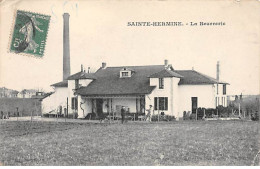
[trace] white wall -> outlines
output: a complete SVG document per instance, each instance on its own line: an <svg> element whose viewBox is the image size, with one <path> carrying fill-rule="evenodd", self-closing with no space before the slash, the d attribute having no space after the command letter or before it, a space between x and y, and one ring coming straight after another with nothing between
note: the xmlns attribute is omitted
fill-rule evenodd
<svg viewBox="0 0 260 169"><path fill-rule="evenodd" d="M94 80L88 79L80 79L79 81L79 85L84 86L88 86L89 84L90 83Z"/></svg>
<svg viewBox="0 0 260 169"><path fill-rule="evenodd" d="M226 93L224 96L223 93L223 84L218 84L218 93L217 90L217 84L214 85L215 101L215 106L221 105L225 107L227 107L227 90L228 85L226 85ZM216 100L217 98L217 102L216 104Z"/></svg>
<svg viewBox="0 0 260 169"><path fill-rule="evenodd" d="M53 110L57 111L59 107L60 106L64 107L63 108L62 112L63 111L65 107L66 109L66 104L67 100L66 100L68 96L68 88L66 87L56 87L55 90L55 92L51 95L42 100L42 112L43 114L48 113Z"/></svg>
<svg viewBox="0 0 260 169"><path fill-rule="evenodd" d="M179 78L171 77L173 78L168 77L170 78L164 78L164 87L163 89L159 89L159 78L150 78L150 86L156 86L152 93L146 96L146 109L150 108L149 107L149 105L153 105L153 109L154 107L154 97L168 97L168 110L159 111L159 113L164 112L165 114L174 116L178 119L179 118L178 107L178 84L180 79ZM155 114L158 114L158 110L156 110Z"/></svg>
<svg viewBox="0 0 260 169"><path fill-rule="evenodd" d="M69 109L69 113L73 113L77 111L76 110L71 109L72 104L71 100L72 102L72 97L78 97L78 112L80 108L79 105L79 97L76 95L74 95L75 89L74 91L75 87L75 80L68 80L68 97L69 97L68 101ZM79 85L82 86L86 86L91 82L93 81L90 79L79 79ZM81 109L80 111L82 111Z"/></svg>
<svg viewBox="0 0 260 169"><path fill-rule="evenodd" d="M92 113L92 106L91 99L84 98L80 96L78 96L78 118L84 118L86 117L88 113Z"/></svg>
<svg viewBox="0 0 260 169"><path fill-rule="evenodd" d="M71 109L72 107L71 108L72 103L71 100L72 102L72 97L76 97L76 95L74 95L74 93L73 89L75 89L75 80L68 80L68 113L73 113L76 111Z"/></svg>
<svg viewBox="0 0 260 169"><path fill-rule="evenodd" d="M116 105L125 106L128 108L130 108L130 113L136 113L136 98L113 98L112 102L113 106L113 110L117 111L116 110Z"/></svg>
<svg viewBox="0 0 260 169"><path fill-rule="evenodd" d="M191 97L197 97L198 99L198 107L211 108L215 108L215 100L214 85L209 84L207 85L180 85L178 86L179 94L179 108L180 116L183 116L183 112L186 111L191 111L192 104Z"/></svg>

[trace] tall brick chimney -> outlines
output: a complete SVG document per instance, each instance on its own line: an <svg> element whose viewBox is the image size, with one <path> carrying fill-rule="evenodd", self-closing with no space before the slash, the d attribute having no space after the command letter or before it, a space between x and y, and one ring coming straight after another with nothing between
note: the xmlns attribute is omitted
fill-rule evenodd
<svg viewBox="0 0 260 169"><path fill-rule="evenodd" d="M63 34L63 80L66 80L70 74L70 48L69 31L69 15L70 17L69 13L64 13L63 16L64 23Z"/></svg>

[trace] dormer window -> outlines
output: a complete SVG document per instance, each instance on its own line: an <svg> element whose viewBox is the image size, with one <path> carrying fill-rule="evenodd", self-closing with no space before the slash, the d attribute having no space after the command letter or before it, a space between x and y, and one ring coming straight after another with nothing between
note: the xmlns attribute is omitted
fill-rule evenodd
<svg viewBox="0 0 260 169"><path fill-rule="evenodd" d="M126 68L123 68L120 72L120 78L124 78L131 77L134 71L131 70Z"/></svg>
<svg viewBox="0 0 260 169"><path fill-rule="evenodd" d="M122 72L122 77L128 77L129 76L128 73L130 72Z"/></svg>

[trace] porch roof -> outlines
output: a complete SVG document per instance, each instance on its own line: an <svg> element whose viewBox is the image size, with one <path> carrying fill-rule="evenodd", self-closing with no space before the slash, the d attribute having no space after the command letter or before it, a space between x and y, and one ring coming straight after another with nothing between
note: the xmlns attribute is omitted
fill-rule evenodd
<svg viewBox="0 0 260 169"><path fill-rule="evenodd" d="M112 98L142 98L146 96L143 94L138 94L140 95L136 94L137 95L133 94L128 94L122 95L124 94L117 95L112 94L108 95L84 95L83 98L101 98L105 99Z"/></svg>

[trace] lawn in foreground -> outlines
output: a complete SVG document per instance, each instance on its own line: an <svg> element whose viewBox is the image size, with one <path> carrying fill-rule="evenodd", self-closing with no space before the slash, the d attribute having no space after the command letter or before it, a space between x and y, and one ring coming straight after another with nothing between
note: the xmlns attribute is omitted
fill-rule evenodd
<svg viewBox="0 0 260 169"><path fill-rule="evenodd" d="M0 125L0 162L4 165L252 165L259 164L257 160L254 161L256 155L259 150L259 123L255 122L239 121L212 121L184 122L158 123L141 123L113 124L100 124L52 122L7 122Z"/></svg>

